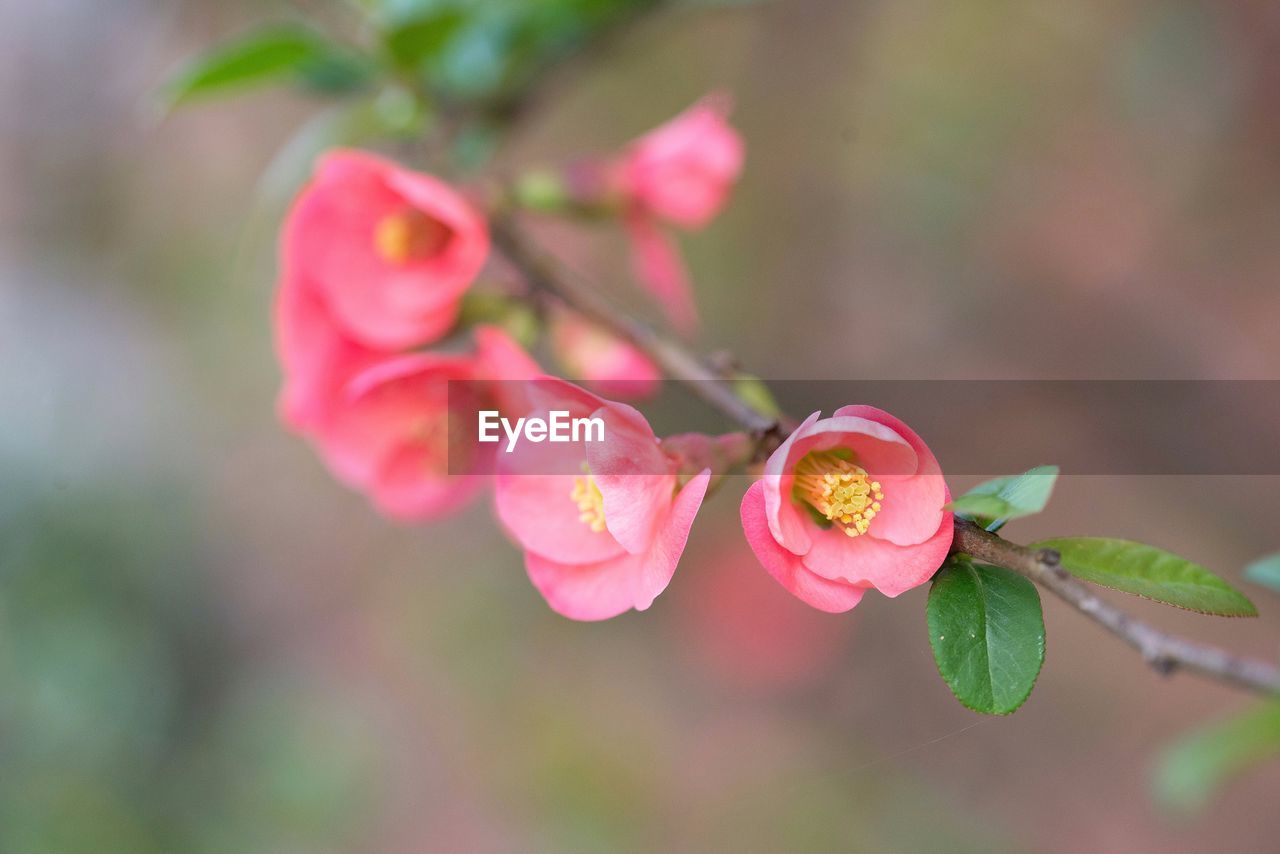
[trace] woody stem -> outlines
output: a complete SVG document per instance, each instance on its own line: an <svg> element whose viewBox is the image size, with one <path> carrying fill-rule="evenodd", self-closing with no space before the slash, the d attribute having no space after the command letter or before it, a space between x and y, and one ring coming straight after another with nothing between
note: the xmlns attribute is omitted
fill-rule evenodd
<svg viewBox="0 0 1280 854"><path fill-rule="evenodd" d="M1265 696L1280 695L1280 668L1268 661L1242 656L1161 631L1101 599L1061 566L1058 553L1048 549L1035 550L1013 543L957 517L952 551L1020 573L1139 652L1146 663L1163 676L1182 669L1227 686ZM564 272L526 241L510 214L495 213L492 222L494 244L510 264L523 275L533 289L556 296L593 321L609 329L648 355L665 373L744 428L755 443L755 458L767 457L796 425L792 419L765 415L738 396L731 381L686 348L622 311L592 286Z"/></svg>

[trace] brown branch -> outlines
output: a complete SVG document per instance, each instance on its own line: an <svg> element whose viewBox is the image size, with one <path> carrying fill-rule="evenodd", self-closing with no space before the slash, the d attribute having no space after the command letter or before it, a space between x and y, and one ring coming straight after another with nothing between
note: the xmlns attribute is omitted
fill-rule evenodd
<svg viewBox="0 0 1280 854"><path fill-rule="evenodd" d="M1161 631L1115 607L1095 594L1091 588L1071 575L1061 566L1059 554L1053 549L1034 550L1008 541L968 521L956 518L953 551L966 553L981 561L1018 572L1054 594L1138 651L1150 666L1164 676L1182 668L1247 690L1265 694L1280 694L1280 669L1268 662L1242 657L1216 647L1195 643Z"/></svg>
<svg viewBox="0 0 1280 854"><path fill-rule="evenodd" d="M1060 564L1056 550L1034 550L1011 542L957 517L953 551L966 553L984 562L1018 572L1071 606L1138 651L1150 666L1164 676L1182 669L1236 688L1268 696L1280 694L1280 668L1266 661L1239 656L1211 645L1200 644L1159 630L1099 598L1090 587L1070 575ZM756 440L759 454L770 452L795 425L789 420L773 419L754 410L737 396L730 381L681 345L627 315L590 286L556 270L544 256L530 247L508 215L495 214L492 225L495 246L536 290L551 293L597 323L603 325L644 351L669 375L749 431Z"/></svg>

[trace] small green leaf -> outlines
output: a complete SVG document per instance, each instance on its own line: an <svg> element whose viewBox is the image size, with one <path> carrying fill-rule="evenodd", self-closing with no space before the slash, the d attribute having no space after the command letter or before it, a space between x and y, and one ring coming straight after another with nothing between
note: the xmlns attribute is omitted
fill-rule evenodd
<svg viewBox="0 0 1280 854"><path fill-rule="evenodd" d="M395 24L384 33L384 43L394 63L404 69L417 69L427 60L439 53L466 19L457 9L440 9Z"/></svg>
<svg viewBox="0 0 1280 854"><path fill-rule="evenodd" d="M1212 724L1190 733L1165 751L1156 769L1155 788L1158 799L1172 808L1187 810L1202 806L1222 784L1238 774L1280 753L1280 702L1266 702L1232 718Z"/></svg>
<svg viewBox="0 0 1280 854"><path fill-rule="evenodd" d="M1202 566L1163 550L1144 544L1120 539L1080 537L1052 539L1033 544L1032 548L1054 549L1060 553L1062 566L1074 575L1087 581L1196 612L1222 616L1257 616L1256 609L1249 599Z"/></svg>
<svg viewBox="0 0 1280 854"><path fill-rule="evenodd" d="M298 79L316 89L329 92L349 91L367 83L375 71L369 60L334 45L312 30L299 26L273 26L247 34L229 42L192 61L162 89L162 98L167 107L173 107L197 98L219 94L290 78Z"/></svg>
<svg viewBox="0 0 1280 854"><path fill-rule="evenodd" d="M940 674L960 702L974 711L996 715L1010 714L1025 702L1036 682L1044 659L1045 637L1040 598L1033 584L1022 576L1002 568L972 563L968 558L954 557L946 563L932 582L926 607L930 642Z"/></svg>
<svg viewBox="0 0 1280 854"><path fill-rule="evenodd" d="M1276 592L1280 592L1280 552L1260 559L1250 564L1245 570L1245 577L1255 583L1267 587Z"/></svg>
<svg viewBox="0 0 1280 854"><path fill-rule="evenodd" d="M1058 466L1038 466L1020 475L998 478L984 482L953 501L946 507L986 528L996 520L1008 520L1041 512L1047 504L1059 473Z"/></svg>

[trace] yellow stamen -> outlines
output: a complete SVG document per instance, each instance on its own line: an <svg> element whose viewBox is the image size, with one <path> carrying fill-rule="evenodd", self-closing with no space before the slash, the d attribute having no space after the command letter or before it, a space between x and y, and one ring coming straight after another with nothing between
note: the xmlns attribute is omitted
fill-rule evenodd
<svg viewBox="0 0 1280 854"><path fill-rule="evenodd" d="M416 209L408 209L385 217L376 226L374 234L375 247L384 260L394 264L401 264L429 258L442 250L452 237L452 232L447 225Z"/></svg>
<svg viewBox="0 0 1280 854"><path fill-rule="evenodd" d="M579 511L579 520L594 532L603 532L606 527L602 494L590 473L580 477L575 477L570 497L576 504Z"/></svg>
<svg viewBox="0 0 1280 854"><path fill-rule="evenodd" d="M884 497L881 483L871 479L866 470L852 462L838 451L816 451L808 454L800 460L795 469L793 497L809 505L841 528L846 535L853 537L866 533L875 517L881 511Z"/></svg>

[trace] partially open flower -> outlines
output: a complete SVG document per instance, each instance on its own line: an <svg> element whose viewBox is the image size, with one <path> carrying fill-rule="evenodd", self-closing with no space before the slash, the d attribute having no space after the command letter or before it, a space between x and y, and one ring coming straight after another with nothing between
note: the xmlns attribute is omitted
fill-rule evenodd
<svg viewBox="0 0 1280 854"><path fill-rule="evenodd" d="M624 222L633 245L632 265L636 278L656 295L674 325L686 333L696 329L697 319L688 274L674 239L662 226L696 229L703 227L720 212L743 167L744 147L740 134L725 121L731 104L726 96L711 94L676 117L631 143L617 165L617 181L625 209Z"/></svg>
<svg viewBox="0 0 1280 854"><path fill-rule="evenodd" d="M679 115L634 141L624 156L622 174L624 193L634 205L658 220L686 229L697 229L706 225L722 208L741 171L744 158L744 146L740 135L726 120L731 104L727 96L716 94L704 98Z"/></svg>
<svg viewBox="0 0 1280 854"><path fill-rule="evenodd" d="M572 376L599 393L621 398L641 398L651 396L660 386L661 374L652 361L635 347L578 314L567 309L560 309L552 315L550 330L552 347L556 357Z"/></svg>
<svg viewBox="0 0 1280 854"><path fill-rule="evenodd" d="M565 411L573 418L594 417L604 421L603 441L523 444L510 454L499 454L495 507L505 529L524 548L526 569L535 586L555 611L576 620L602 620L632 609L643 610L668 586L705 493L710 473L705 470L679 488L674 462L661 451L657 438L642 415L627 405L603 400L565 381L548 378L536 381L537 412Z"/></svg>
<svg viewBox="0 0 1280 854"><path fill-rule="evenodd" d="M869 587L891 597L926 582L944 561L953 537L952 514L941 509L951 498L936 459L922 440L905 424L882 410L867 406L845 406L824 420L815 412L769 457L762 479L750 487L742 503L741 515L746 537L758 559L780 583L798 597L821 610L844 611L855 606Z"/></svg>
<svg viewBox="0 0 1280 854"><path fill-rule="evenodd" d="M490 243L485 221L455 189L433 177L401 168L393 162L365 152L345 150L328 153L319 161L312 181L302 190L287 218L282 241L282 258L308 286L347 337L370 349L395 350L431 342L445 333L457 318L461 294L471 285L486 259Z"/></svg>

